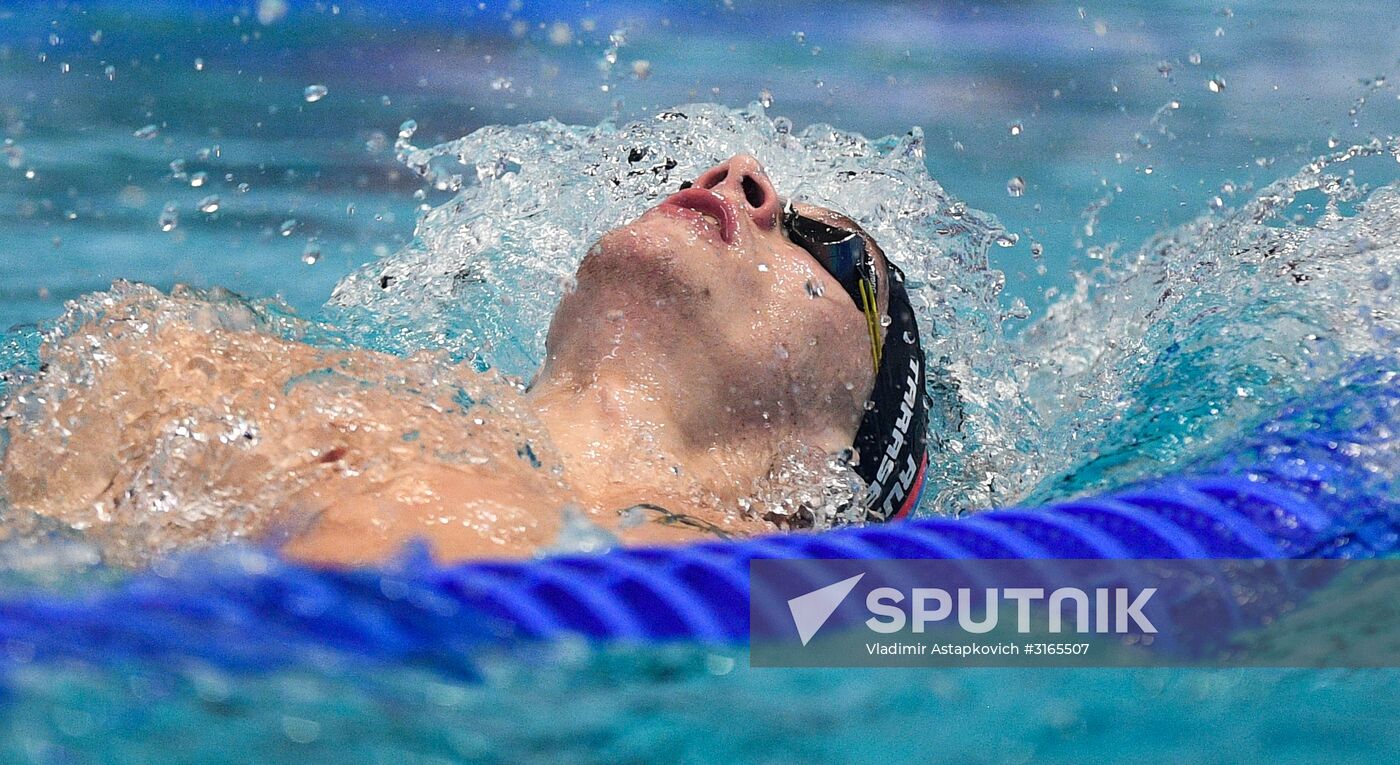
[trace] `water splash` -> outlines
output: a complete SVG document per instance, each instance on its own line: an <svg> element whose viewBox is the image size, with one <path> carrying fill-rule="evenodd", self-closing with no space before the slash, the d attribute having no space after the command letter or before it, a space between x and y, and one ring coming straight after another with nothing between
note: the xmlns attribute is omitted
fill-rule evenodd
<svg viewBox="0 0 1400 765"><path fill-rule="evenodd" d="M358 340L370 346L401 353L430 347L516 377L527 378L541 362L548 319L587 247L606 231L633 218L709 166L738 152L749 152L763 162L780 193L841 210L865 226L906 273L934 371L929 388L935 404L927 509L945 512L991 504L1003 490L988 491L984 475L993 456L1029 448L1028 422L1001 334L997 298L1005 277L987 264L987 248L1008 236L992 217L969 209L948 195L925 170L922 132L873 140L820 124L794 133L789 120L769 118L758 103L740 111L712 105L687 105L624 126L570 127L551 120L518 127L487 127L459 140L423 149L409 143L416 126L406 123L396 148L402 161L434 188L456 192L453 198L425 213L409 248L348 275L336 288L330 302L340 324L359 327Z"/></svg>
<svg viewBox="0 0 1400 765"><path fill-rule="evenodd" d="M1117 244L1093 249L1102 263L1023 335L1007 341L999 322L1028 316L1017 306L1004 315L995 305L1004 277L986 264L988 246L1015 244L1015 235L950 196L925 172L919 131L873 141L819 124L795 134L789 122L754 105L743 111L690 105L623 127L573 128L550 122L515 128L490 128L441 146L421 150L401 140L400 157L430 183L458 194L424 216L413 247L344 279L331 302L374 320L368 341L403 350L447 344L453 354L524 377L538 364L549 314L584 247L604 231L631 218L707 165L738 151L753 152L769 169L780 191L846 211L867 227L908 274L935 374L930 488L920 512L960 512L994 504L1061 497L1171 470L1291 396L1300 395L1359 354L1393 353L1397 333L1388 278L1400 264L1400 209L1393 165L1373 169L1371 187L1355 176L1357 161L1379 165L1400 153L1396 143L1378 140L1319 159L1231 211L1213 204L1214 213L1154 239L1128 257L1109 258ZM1101 201L1086 212L1085 235L1092 235Z"/></svg>
<svg viewBox="0 0 1400 765"><path fill-rule="evenodd" d="M529 446L537 470L553 470L557 462L536 422L517 405L517 390L426 352L407 359L344 352L350 345L333 328L299 319L273 301L247 301L227 291L177 288L167 295L144 285L118 282L111 290L70 300L62 317L16 348L1 349L43 373L21 371L0 411L9 448L0 454L0 525L14 537L31 540L74 530L100 549L105 563L146 564L178 550L245 539L274 539L307 522L296 509L313 497L305 492L329 479L344 486L388 480L428 461L482 466L501 454L512 466L522 443ZM266 358L280 373L270 380L263 365L243 363L247 358Z"/></svg>
<svg viewBox="0 0 1400 765"><path fill-rule="evenodd" d="M441 365L464 361L472 368L524 379L540 364L547 322L586 247L608 229L629 220L713 163L741 151L755 154L768 168L780 192L844 211L862 223L905 270L931 366L930 476L920 513L959 513L986 506L1049 499L1117 485L1182 466L1362 355L1394 357L1400 336L1393 276L1400 267L1400 189L1392 185L1400 144L1378 140L1323 157L1239 204L1160 235L1127 256L1096 250L1104 261L1023 334L1007 340L1000 322L1029 316L1023 302L1004 312L998 302L1004 276L987 265L988 248L1015 244L1016 236L946 193L926 172L921 132L872 140L820 124L797 132L785 118L769 118L758 104L743 110L693 104L624 126L570 127L552 121L517 127L491 127L431 149L411 145L416 125L406 121L395 146L400 158L430 186L454 193L446 203L426 209L410 247L348 275L333 292L326 325L278 319L278 311L259 308L251 325L261 332L337 346L351 344L403 355L429 351ZM835 520L849 475L794 452L757 491L749 507L794 524L821 526ZM252 309L220 308L232 297L185 292L163 299L127 287L76 302L45 336L76 353L114 303L160 304L154 315L237 317ZM58 401L91 367L74 355L49 393ZM174 507L155 492L148 507ZM210 421L194 429L217 434Z"/></svg>
<svg viewBox="0 0 1400 765"><path fill-rule="evenodd" d="M1400 190L1390 158L1400 143L1377 140L1321 158L1271 185L1234 210L1218 210L1151 240L1131 255L1081 277L1074 292L1058 302L1014 344L1022 393L1044 427L1044 446L1038 456L1046 476L1029 500L1040 501L1113 486L1172 470L1294 397L1303 396L1361 355L1396 359L1400 343L1399 303L1384 277L1400 265Z"/></svg>

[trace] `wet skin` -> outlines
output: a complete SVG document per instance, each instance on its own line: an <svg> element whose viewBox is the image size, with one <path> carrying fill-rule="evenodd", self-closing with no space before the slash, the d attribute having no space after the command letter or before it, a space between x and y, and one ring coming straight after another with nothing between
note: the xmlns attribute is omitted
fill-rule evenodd
<svg viewBox="0 0 1400 765"><path fill-rule="evenodd" d="M189 496L233 496L246 505L273 504L237 534L278 544L291 557L323 563L360 564L383 560L414 538L426 539L441 559L529 555L559 537L562 507L631 543L681 541L718 530L745 535L773 527L740 507L781 456L799 449L824 455L850 446L874 378L866 320L839 283L787 237L779 222L783 203L756 159L740 154L700 174L693 187L667 198L635 220L603 235L578 265L576 289L563 298L549 326L545 361L525 393L497 392L519 415L463 424L462 415L395 394L393 389L329 383L290 386L288 381L331 368L357 379L398 379L427 363L363 351L327 351L249 331L197 328L172 322L110 343L110 361L91 384L47 405L70 434L64 439L10 422L11 446L0 469L11 504L78 525L97 538L149 510L139 490L144 466L162 452L173 412L236 412L258 425L258 441L201 474L181 478ZM516 440L502 435L527 423L541 431L552 469L541 469L518 455ZM643 502L698 520L682 525L618 511ZM470 460L444 456L446 445L467 443L480 453ZM804 207L802 212L848 228L855 225L828 210ZM404 443L405 422L412 422L417 446ZM81 362L82 348L54 349ZM84 445L82 449L58 448L55 441ZM247 486L276 486L257 495Z"/></svg>

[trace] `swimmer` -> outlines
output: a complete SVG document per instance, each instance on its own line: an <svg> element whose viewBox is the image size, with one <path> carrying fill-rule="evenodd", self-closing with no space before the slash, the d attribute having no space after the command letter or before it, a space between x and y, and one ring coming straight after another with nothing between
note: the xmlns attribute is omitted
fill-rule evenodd
<svg viewBox="0 0 1400 765"><path fill-rule="evenodd" d="M774 525L745 503L785 453L846 454L869 491L850 500L865 522L903 518L917 502L926 469L924 359L902 275L868 234L843 214L810 205L784 203L756 158L740 154L709 169L635 220L606 233L588 251L549 325L544 363L523 391L494 392L495 407L464 415L445 391L484 388L473 370L357 349L326 349L280 339L233 322L157 321L141 316L103 320L100 355L78 338L50 342L41 353L49 370L12 397L3 414L10 444L0 467L0 487L11 507L56 520L102 541L111 560L139 561L141 541L116 532L125 523L178 539L181 528L210 542L235 537L278 546L289 558L351 566L385 560L414 539L426 540L439 560L529 555L550 547L571 522L634 545L771 532ZM45 395L43 380L57 367L84 370L79 383Z"/></svg>

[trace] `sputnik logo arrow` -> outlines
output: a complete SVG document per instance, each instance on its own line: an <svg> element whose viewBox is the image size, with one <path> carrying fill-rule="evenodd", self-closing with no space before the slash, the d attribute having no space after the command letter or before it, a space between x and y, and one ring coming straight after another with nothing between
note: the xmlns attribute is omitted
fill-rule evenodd
<svg viewBox="0 0 1400 765"><path fill-rule="evenodd" d="M789 608L803 646L807 645L810 640L831 616L865 574L863 573L788 600Z"/></svg>

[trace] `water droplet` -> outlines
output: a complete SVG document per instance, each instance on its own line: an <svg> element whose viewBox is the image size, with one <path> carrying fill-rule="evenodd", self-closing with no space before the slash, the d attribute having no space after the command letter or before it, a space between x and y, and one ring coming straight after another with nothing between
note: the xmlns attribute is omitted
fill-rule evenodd
<svg viewBox="0 0 1400 765"><path fill-rule="evenodd" d="M1210 208L1214 210L1220 210L1225 207L1225 203L1221 196L1213 196L1209 202Z"/></svg>
<svg viewBox="0 0 1400 765"><path fill-rule="evenodd" d="M1221 92L1225 89L1226 85L1224 80L1218 76L1210 78L1207 82L1207 87L1210 92L1217 93Z"/></svg>
<svg viewBox="0 0 1400 765"><path fill-rule="evenodd" d="M1019 237L1016 233L1003 231L998 234L994 241L999 247L1007 248L1015 246L1019 241Z"/></svg>
<svg viewBox="0 0 1400 765"><path fill-rule="evenodd" d="M196 71L203 71L205 67L205 61L201 58L197 57L194 61L194 67Z"/></svg>
<svg viewBox="0 0 1400 765"><path fill-rule="evenodd" d="M328 88L322 84L314 84L307 86L304 90L304 98L306 102L313 103L323 99L328 93Z"/></svg>
<svg viewBox="0 0 1400 765"><path fill-rule="evenodd" d="M773 95L770 90L766 89L760 90L759 99L762 106L769 109L773 103Z"/></svg>
<svg viewBox="0 0 1400 765"><path fill-rule="evenodd" d="M550 43L556 46L563 46L568 45L572 42L574 37L572 28L567 22L561 21L556 21L550 26L548 35Z"/></svg>
<svg viewBox="0 0 1400 765"><path fill-rule="evenodd" d="M1165 78L1170 78L1173 70L1173 66L1170 61L1163 60L1158 62L1157 67L1157 71Z"/></svg>
<svg viewBox="0 0 1400 765"><path fill-rule="evenodd" d="M133 132L133 137L142 140L148 140L156 137L159 133L160 129L158 125L154 124L149 124L140 128Z"/></svg>
<svg viewBox="0 0 1400 765"><path fill-rule="evenodd" d="M705 658L705 665L708 673L715 676L721 676L728 675L737 664L734 658L714 653L708 653Z"/></svg>
<svg viewBox="0 0 1400 765"><path fill-rule="evenodd" d="M209 195L200 200L197 206L199 211L210 214L217 212L220 208L220 199L218 195Z"/></svg>
<svg viewBox="0 0 1400 765"><path fill-rule="evenodd" d="M400 124L398 135L399 139L403 140L407 140L412 138L418 127L415 120L409 119Z"/></svg>
<svg viewBox="0 0 1400 765"><path fill-rule="evenodd" d="M638 59L632 63L632 75L638 79L646 79L651 76L652 66L649 60L643 59Z"/></svg>
<svg viewBox="0 0 1400 765"><path fill-rule="evenodd" d="M494 78L489 85L493 91L507 91L513 89L513 79L503 76Z"/></svg>
<svg viewBox="0 0 1400 765"><path fill-rule="evenodd" d="M764 263L759 263L757 266L757 270L762 273L765 273L769 271L768 265Z"/></svg>
<svg viewBox="0 0 1400 765"><path fill-rule="evenodd" d="M1033 242L1030 246L1030 252L1033 257L1038 258L1042 255L1044 250L1043 245L1039 242Z"/></svg>
<svg viewBox="0 0 1400 765"><path fill-rule="evenodd" d="M237 185L236 189L238 193L247 193L251 188L250 184L243 182Z"/></svg>
<svg viewBox="0 0 1400 765"><path fill-rule="evenodd" d="M112 65L107 65L104 70L104 74L109 81L114 81L116 76L116 68Z"/></svg>
<svg viewBox="0 0 1400 765"><path fill-rule="evenodd" d="M1341 144L1340 139L1335 135L1333 135L1328 138L1327 142L1328 148L1333 149L1337 148Z"/></svg>
<svg viewBox="0 0 1400 765"><path fill-rule="evenodd" d="M273 24L284 18L288 12L288 3L284 0L258 0L256 12L256 16L259 23L265 26Z"/></svg>
<svg viewBox="0 0 1400 765"><path fill-rule="evenodd" d="M158 219L158 224L162 232L170 232L178 226L178 213L174 202L169 202L163 208Z"/></svg>
<svg viewBox="0 0 1400 765"><path fill-rule="evenodd" d="M313 265L317 263L321 256L321 250L317 241L313 239L308 241L302 252L301 259L304 264L309 265Z"/></svg>
<svg viewBox="0 0 1400 765"><path fill-rule="evenodd" d="M1202 58L1200 53L1194 50L1189 52L1188 57L1189 63L1193 65L1200 65L1202 61Z"/></svg>
<svg viewBox="0 0 1400 765"><path fill-rule="evenodd" d="M1011 136L1020 136L1024 131L1023 123L1019 121L1015 121L1009 124L1008 129Z"/></svg>
<svg viewBox="0 0 1400 765"><path fill-rule="evenodd" d="M805 290L808 297L814 299L821 298L824 294L825 287L818 281L810 279L805 282Z"/></svg>
<svg viewBox="0 0 1400 765"><path fill-rule="evenodd" d="M798 44L805 44L806 40L806 35L804 31L796 31L792 34L794 38Z"/></svg>
<svg viewBox="0 0 1400 765"><path fill-rule="evenodd" d="M1017 176L1007 180L1006 188L1008 195L1014 198L1018 198L1024 195L1025 189L1025 183L1023 178Z"/></svg>
<svg viewBox="0 0 1400 765"><path fill-rule="evenodd" d="M6 143L3 148L3 153L6 158L6 163L9 168L17 170L24 164L24 151L21 147L15 146L10 143L10 139L6 139Z"/></svg>
<svg viewBox="0 0 1400 765"><path fill-rule="evenodd" d="M914 333L909 330L904 330L901 337L904 343L909 344L913 344L916 339Z"/></svg>
<svg viewBox="0 0 1400 765"><path fill-rule="evenodd" d="M200 171L191 175L189 179L190 186L194 188L199 188L205 186L208 180L208 172Z"/></svg>
<svg viewBox="0 0 1400 765"><path fill-rule="evenodd" d="M284 237L290 236L296 228L298 224L297 219L287 219L281 223L278 230L279 234Z"/></svg>
<svg viewBox="0 0 1400 765"><path fill-rule="evenodd" d="M885 315L881 315L880 322L880 327L889 327L892 322L892 318L887 314Z"/></svg>

